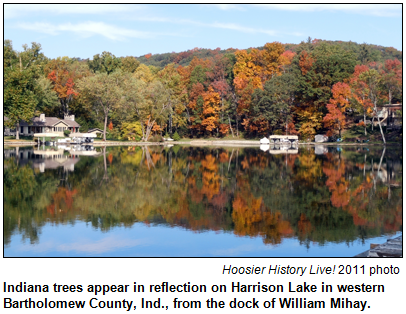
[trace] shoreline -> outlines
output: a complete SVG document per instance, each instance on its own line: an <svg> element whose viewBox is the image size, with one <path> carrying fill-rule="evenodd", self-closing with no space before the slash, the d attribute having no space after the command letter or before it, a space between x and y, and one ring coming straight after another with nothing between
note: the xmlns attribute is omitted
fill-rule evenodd
<svg viewBox="0 0 406 314"><path fill-rule="evenodd" d="M99 141L92 143L94 147L117 146L151 146L155 145L157 146L180 145L203 146L227 146L254 147L262 145L272 145L270 144L260 144L259 141L241 140L230 140L226 141L218 140L192 140L190 141L181 141L159 142L112 142L99 142ZM303 143L298 143L298 146L316 146L320 145L325 146L403 146L403 143L385 143L387 144L379 143L348 143L338 142L340 143L328 142L319 143L311 142L305 142ZM39 144L35 142L9 142L5 141L7 142L3 142L3 146L36 146Z"/></svg>

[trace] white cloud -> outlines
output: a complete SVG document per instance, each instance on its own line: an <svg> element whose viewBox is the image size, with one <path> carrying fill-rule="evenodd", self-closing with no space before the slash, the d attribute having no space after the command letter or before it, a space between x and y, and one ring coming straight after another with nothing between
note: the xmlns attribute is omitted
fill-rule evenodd
<svg viewBox="0 0 406 314"><path fill-rule="evenodd" d="M228 29L242 32L255 34L256 33L264 33L273 36L277 34L277 32L273 30L267 30L256 28L247 27L232 23L220 23L214 22L216 23L209 24L205 24L205 26L209 26L210 27Z"/></svg>
<svg viewBox="0 0 406 314"><path fill-rule="evenodd" d="M322 11L340 11L349 13L353 13L369 15L382 16L400 16L402 13L402 4L254 4L251 6L256 6L264 8L280 10L293 11L313 12Z"/></svg>
<svg viewBox="0 0 406 314"><path fill-rule="evenodd" d="M122 13L129 12L142 9L145 6L137 5L129 5L103 4L4 4L4 15L5 19L15 18L20 16L35 13L41 13L62 15L73 14L103 14Z"/></svg>
<svg viewBox="0 0 406 314"><path fill-rule="evenodd" d="M184 19L179 19L160 17L151 17L145 16L143 17L133 17L132 20L152 22L158 22L167 23L188 25L192 25L202 27L216 28L223 29L227 29L245 33L257 34L260 33L267 34L273 36L283 33L274 30L258 28L248 27L239 24L231 23L223 23L217 22L209 23L205 23L194 20ZM298 36L303 36L303 34L296 32L292 33L288 33L291 35ZM282 34L288 34L287 32Z"/></svg>
<svg viewBox="0 0 406 314"><path fill-rule="evenodd" d="M68 23L55 25L48 23L19 23L15 25L18 28L53 35L57 35L63 32L72 32L84 37L90 37L96 35L100 35L112 40L124 40L128 38L152 38L160 34L129 29L119 27L101 22L92 22L90 21L76 24ZM175 34L162 34L163 35L170 35L175 36Z"/></svg>
<svg viewBox="0 0 406 314"><path fill-rule="evenodd" d="M101 254L113 251L117 251L119 249L125 249L143 246L153 244L152 240L146 238L134 239L129 239L111 235L97 240L88 239L84 238L79 241L67 243L59 243L53 240L42 242L34 246L26 245L19 247L18 251L35 251L36 254L44 252L56 252L52 254L58 255L57 252L70 253L74 252L77 254L81 253L84 254Z"/></svg>

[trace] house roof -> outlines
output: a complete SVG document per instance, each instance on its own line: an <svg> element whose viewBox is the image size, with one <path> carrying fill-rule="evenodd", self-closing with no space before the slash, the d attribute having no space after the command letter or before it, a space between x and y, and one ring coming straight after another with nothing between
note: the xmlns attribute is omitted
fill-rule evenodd
<svg viewBox="0 0 406 314"><path fill-rule="evenodd" d="M91 128L93 129L89 129L88 132L89 133L95 133L99 132L100 133L104 133L102 132L104 131L99 128ZM106 133L110 133L107 131L106 129Z"/></svg>
<svg viewBox="0 0 406 314"><path fill-rule="evenodd" d="M80 127L80 125L75 121L67 119L62 119L64 120L60 120L66 123L71 127Z"/></svg>
<svg viewBox="0 0 406 314"><path fill-rule="evenodd" d="M398 104L386 104L382 106L388 108L393 108L398 109L396 108L400 108L404 107L402 105L402 103Z"/></svg>
<svg viewBox="0 0 406 314"><path fill-rule="evenodd" d="M65 124L70 127L80 127L80 125L75 121L65 119L61 119L54 117L45 117L45 122L41 121L39 117L34 117L29 123L22 121L20 122L20 126L53 126L61 122Z"/></svg>

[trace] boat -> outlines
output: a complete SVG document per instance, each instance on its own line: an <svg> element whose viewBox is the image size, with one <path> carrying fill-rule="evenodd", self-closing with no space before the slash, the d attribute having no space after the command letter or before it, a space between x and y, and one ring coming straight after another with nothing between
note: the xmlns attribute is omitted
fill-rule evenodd
<svg viewBox="0 0 406 314"><path fill-rule="evenodd" d="M93 133L73 133L68 136L72 139L72 141L73 143L78 144L84 144L89 145L93 144L94 140L94 138L97 138L97 135Z"/></svg>

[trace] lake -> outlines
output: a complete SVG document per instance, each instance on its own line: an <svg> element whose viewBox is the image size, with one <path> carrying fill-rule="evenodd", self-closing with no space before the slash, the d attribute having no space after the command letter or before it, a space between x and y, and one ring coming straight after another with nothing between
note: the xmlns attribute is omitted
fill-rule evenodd
<svg viewBox="0 0 406 314"><path fill-rule="evenodd" d="M351 257L369 249L370 243L384 243L386 239L402 234L402 147L391 146L309 146L286 150L251 147L199 147L175 145L171 147L160 146L138 147L109 147L83 151L68 147L4 147L4 257L16 257L249 257Z"/></svg>

